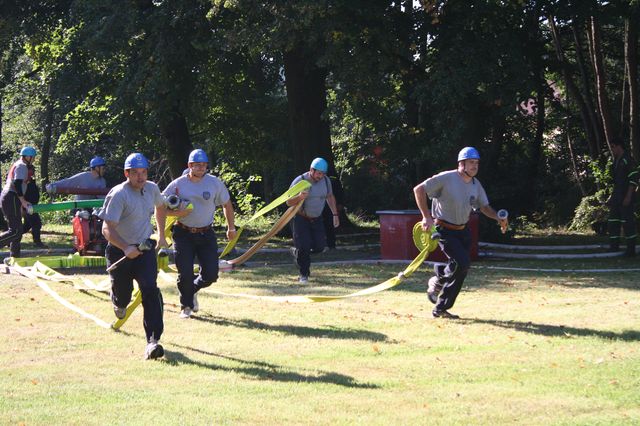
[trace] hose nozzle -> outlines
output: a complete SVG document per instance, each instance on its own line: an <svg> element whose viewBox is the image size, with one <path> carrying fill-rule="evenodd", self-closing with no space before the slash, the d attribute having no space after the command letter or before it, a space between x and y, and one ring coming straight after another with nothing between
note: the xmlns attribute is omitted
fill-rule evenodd
<svg viewBox="0 0 640 426"><path fill-rule="evenodd" d="M507 225L505 221L507 220L509 215L507 210L503 209L499 209L497 213L498 219L502 222L500 223L501 229L502 234L506 233L507 227Z"/></svg>

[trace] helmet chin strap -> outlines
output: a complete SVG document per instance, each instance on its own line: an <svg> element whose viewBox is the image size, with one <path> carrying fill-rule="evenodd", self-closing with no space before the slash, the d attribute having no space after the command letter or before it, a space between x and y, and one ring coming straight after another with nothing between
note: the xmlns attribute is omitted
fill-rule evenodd
<svg viewBox="0 0 640 426"><path fill-rule="evenodd" d="M475 178L469 174L466 169L466 160L463 160L463 173L472 179Z"/></svg>

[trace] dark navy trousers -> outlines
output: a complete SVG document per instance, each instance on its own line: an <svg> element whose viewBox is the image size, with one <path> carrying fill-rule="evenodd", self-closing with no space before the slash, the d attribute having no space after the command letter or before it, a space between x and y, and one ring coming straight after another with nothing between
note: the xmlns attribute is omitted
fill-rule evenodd
<svg viewBox="0 0 640 426"><path fill-rule="evenodd" d="M8 225L8 229L0 235L0 247L4 247L6 245L10 245L10 252L11 256L16 257L20 256L23 225L22 224L22 209L20 201L16 193L11 191L3 192L0 200L1 208Z"/></svg>
<svg viewBox="0 0 640 426"><path fill-rule="evenodd" d="M201 289L209 286L218 279L218 263L217 242L215 234L212 228L203 232L193 233L174 225L172 235L174 243L175 253L175 263L178 270L178 277L177 284L180 294L180 302L182 307L188 307L193 308L193 296ZM200 273L196 276L194 272L194 263L196 255L200 266Z"/></svg>
<svg viewBox="0 0 640 426"><path fill-rule="evenodd" d="M295 254L295 261L299 269L301 276L309 277L310 271L310 266L311 262L310 253L319 253L324 250L326 243L326 235L322 216L317 218L309 219L296 214L292 222L293 241L296 249Z"/></svg>
<svg viewBox="0 0 640 426"><path fill-rule="evenodd" d="M142 296L143 316L143 324L148 342L152 338L159 340L163 332L163 300L160 290L157 286L157 278L158 270L155 250L147 250L136 258L123 261L113 270L109 272L111 280L112 292L111 297L114 304L123 309L130 303L133 290L133 279L137 281ZM124 256L123 251L108 243L105 253L108 267Z"/></svg>
<svg viewBox="0 0 640 426"><path fill-rule="evenodd" d="M34 243L41 242L41 237L42 221L40 216L37 212L32 214L25 214L24 218L23 229L23 235L31 231L33 238Z"/></svg>
<svg viewBox="0 0 640 426"><path fill-rule="evenodd" d="M457 297L460 292L470 266L471 233L468 226L461 230L449 230L441 227L437 227L438 231L441 235L439 242L439 246L448 259L448 264L436 266L436 274L443 288L436 305L435 310L441 311L450 309L454 304Z"/></svg>

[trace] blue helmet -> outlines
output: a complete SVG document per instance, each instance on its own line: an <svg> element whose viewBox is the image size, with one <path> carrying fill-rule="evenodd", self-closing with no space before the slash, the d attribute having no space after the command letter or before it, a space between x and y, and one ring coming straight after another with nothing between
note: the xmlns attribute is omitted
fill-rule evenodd
<svg viewBox="0 0 640 426"><path fill-rule="evenodd" d="M324 173L327 173L328 169L328 165L327 161L322 158L319 157L314 159L311 163L310 168L320 171Z"/></svg>
<svg viewBox="0 0 640 426"><path fill-rule="evenodd" d="M126 159L124 165L124 170L135 168L149 168L149 163L143 154L139 153L131 153Z"/></svg>
<svg viewBox="0 0 640 426"><path fill-rule="evenodd" d="M30 146L26 146L21 149L20 154L22 156L28 156L32 157L36 156L36 149Z"/></svg>
<svg viewBox="0 0 640 426"><path fill-rule="evenodd" d="M105 166L106 164L105 160L101 157L97 156L90 160L90 165L89 163L90 168L93 168L101 166Z"/></svg>
<svg viewBox="0 0 640 426"><path fill-rule="evenodd" d="M477 149L473 147L466 147L461 150L460 151L458 155L458 162L470 159L480 159L480 155Z"/></svg>
<svg viewBox="0 0 640 426"><path fill-rule="evenodd" d="M188 163L197 162L203 162L207 163L209 162L208 157L205 151L201 149L195 149L189 154Z"/></svg>

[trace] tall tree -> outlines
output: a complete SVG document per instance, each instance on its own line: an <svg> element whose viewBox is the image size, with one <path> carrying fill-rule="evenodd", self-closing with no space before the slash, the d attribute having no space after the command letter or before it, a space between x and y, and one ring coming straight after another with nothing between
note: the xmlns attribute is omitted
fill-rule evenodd
<svg viewBox="0 0 640 426"><path fill-rule="evenodd" d="M631 151L636 159L640 158L640 92L638 88L638 21L640 18L640 5L635 3L629 12L629 16L625 18L625 27L624 54L627 72L627 79L629 90L629 139Z"/></svg>
<svg viewBox="0 0 640 426"><path fill-rule="evenodd" d="M611 151L611 142L615 136L616 132L612 118L610 103L606 86L607 82L606 72L604 66L600 26L597 17L591 16L589 31L593 64L596 81L596 90L599 109L606 141Z"/></svg>

